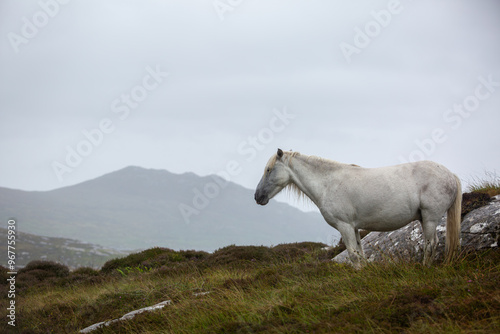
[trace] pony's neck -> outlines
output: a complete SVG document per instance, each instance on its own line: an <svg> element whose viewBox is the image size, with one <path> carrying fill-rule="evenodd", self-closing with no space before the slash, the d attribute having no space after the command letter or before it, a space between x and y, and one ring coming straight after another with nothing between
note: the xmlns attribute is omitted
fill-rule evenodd
<svg viewBox="0 0 500 334"><path fill-rule="evenodd" d="M325 182L325 176L327 180L334 178L335 172L342 168L344 164L329 160L305 155L297 155L290 158L289 162L289 166L291 173L292 188L296 187L321 209L322 204L320 200L321 200L325 191L330 182Z"/></svg>

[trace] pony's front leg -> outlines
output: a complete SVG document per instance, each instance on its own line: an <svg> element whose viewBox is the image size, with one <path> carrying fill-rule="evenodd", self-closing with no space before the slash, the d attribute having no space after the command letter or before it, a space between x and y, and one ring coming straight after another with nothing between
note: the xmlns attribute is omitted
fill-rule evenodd
<svg viewBox="0 0 500 334"><path fill-rule="evenodd" d="M338 229L341 235L347 250L353 266L357 269L361 268L365 261L364 254L361 244L361 239L359 234L359 230L355 229L352 225L348 224L341 224Z"/></svg>

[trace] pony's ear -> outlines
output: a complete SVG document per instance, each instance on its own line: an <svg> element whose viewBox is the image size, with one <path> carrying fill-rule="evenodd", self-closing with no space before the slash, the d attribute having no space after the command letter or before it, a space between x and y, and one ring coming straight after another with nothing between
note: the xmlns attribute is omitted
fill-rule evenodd
<svg viewBox="0 0 500 334"><path fill-rule="evenodd" d="M278 158L282 158L283 154L283 151L282 150L278 148L277 154Z"/></svg>

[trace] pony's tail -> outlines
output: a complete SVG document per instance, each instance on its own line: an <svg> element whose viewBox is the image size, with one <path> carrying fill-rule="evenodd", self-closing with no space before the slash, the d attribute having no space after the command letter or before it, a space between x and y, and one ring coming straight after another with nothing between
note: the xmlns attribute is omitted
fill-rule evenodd
<svg viewBox="0 0 500 334"><path fill-rule="evenodd" d="M460 249L460 242L461 220L461 214L462 192L461 183L458 177L454 174L455 178L457 187L455 200L447 212L446 234L445 241L445 261L450 264L456 257Z"/></svg>

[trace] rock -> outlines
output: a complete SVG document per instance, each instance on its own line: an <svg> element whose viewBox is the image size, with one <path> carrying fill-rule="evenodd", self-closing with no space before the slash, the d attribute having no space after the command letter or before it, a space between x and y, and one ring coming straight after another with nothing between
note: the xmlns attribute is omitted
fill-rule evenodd
<svg viewBox="0 0 500 334"><path fill-rule="evenodd" d="M97 323L93 325L81 330L79 333L89 333L93 331L101 328L105 326L107 327L116 322L127 320L129 320L135 317L135 315L145 312L149 312L160 309L167 305L171 305L172 301L171 300L167 300L167 301L162 302L155 305L130 312L121 317L122 318Z"/></svg>
<svg viewBox="0 0 500 334"><path fill-rule="evenodd" d="M145 312L149 312L161 309L167 305L172 305L172 300L167 300L162 302L161 302L152 306L146 307L136 310L130 312L124 315L120 318L112 320L100 322L85 328L86 329L81 329L79 333L89 333L95 330L99 329L103 327L107 327L114 323L121 321L129 320L133 318L137 315ZM211 293L210 291L205 292L193 293L193 297L199 297L204 296Z"/></svg>
<svg viewBox="0 0 500 334"><path fill-rule="evenodd" d="M362 244L367 261L396 260L408 261L409 259L421 261L423 256L423 242L421 225L419 221L415 221L398 230L389 232L371 232L362 240ZM462 250L477 250L491 248L499 246L500 233L500 201L494 196L492 203L474 210L467 214L463 219L461 225L461 240ZM443 217L437 229L439 243L436 252L436 259L442 259L444 254L445 242L445 217ZM344 251L332 259L337 262L350 262L347 251Z"/></svg>
<svg viewBox="0 0 500 334"><path fill-rule="evenodd" d="M469 248L478 250L481 249L497 247L499 246L500 232L500 201L495 201L488 205L475 210L465 216L462 222L462 229L461 240L462 248Z"/></svg>

